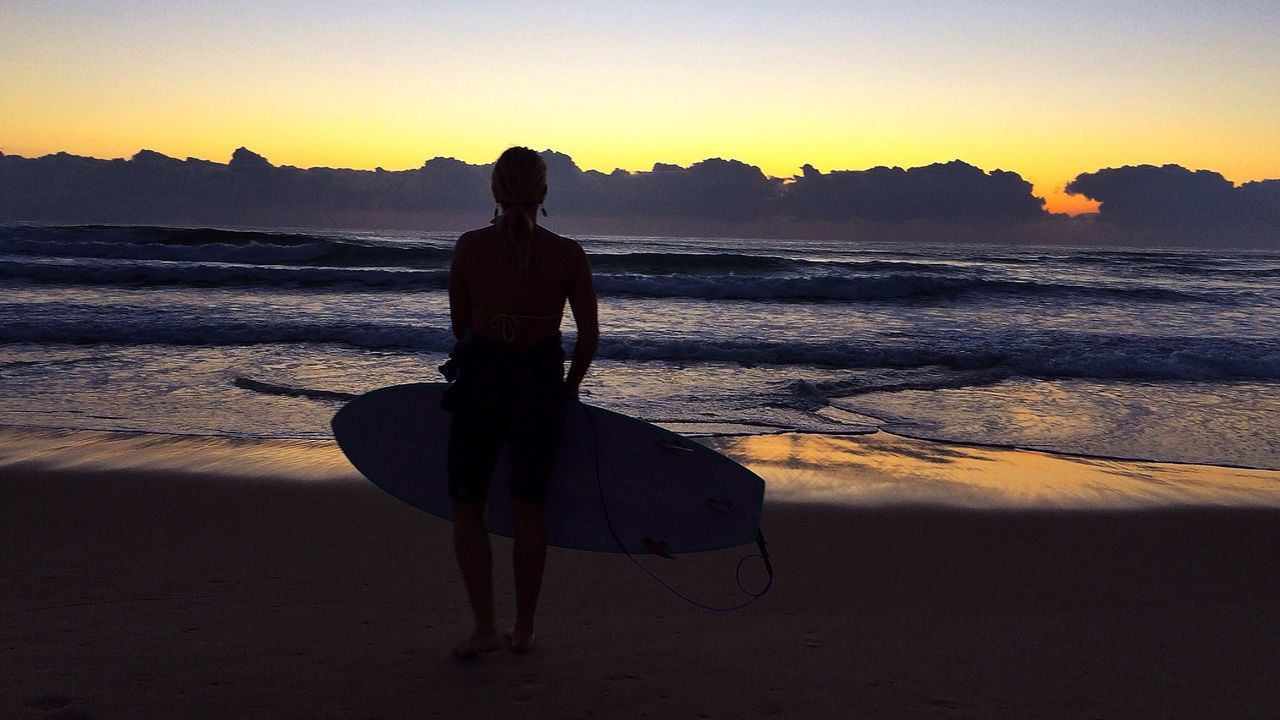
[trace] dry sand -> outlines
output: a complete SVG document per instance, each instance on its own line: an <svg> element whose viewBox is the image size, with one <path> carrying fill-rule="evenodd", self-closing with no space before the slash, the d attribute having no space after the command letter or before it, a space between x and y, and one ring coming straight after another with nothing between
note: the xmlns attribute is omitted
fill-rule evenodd
<svg viewBox="0 0 1280 720"><path fill-rule="evenodd" d="M467 610L450 551L450 524L407 507L340 467L327 443L262 443L6 430L0 441L0 718L1274 718L1280 716L1280 512L1263 501L1280 474L1250 476L1265 490L1250 502L1145 504L1142 509L947 506L878 502L863 506L769 500L763 518L778 575L772 592L740 613L718 614L690 607L651 581L622 556L551 549L539 623L539 646L530 656L501 652L466 662L448 656L448 646L467 631ZM737 599L732 568L745 549L668 560L644 559L646 565L705 602ZM1025 454L907 443L893 453L939 473L936 455L978 453L994 474L1026 460ZM849 438L843 448L864 447L843 465L792 449L796 473L821 467L857 482L856 462L874 462L886 439ZM500 614L512 615L507 540L496 541ZM749 564L742 582L759 583L759 569ZM1132 463L1129 474L1152 478L1151 468ZM1227 471L1182 468L1177 472L1208 475Z"/></svg>

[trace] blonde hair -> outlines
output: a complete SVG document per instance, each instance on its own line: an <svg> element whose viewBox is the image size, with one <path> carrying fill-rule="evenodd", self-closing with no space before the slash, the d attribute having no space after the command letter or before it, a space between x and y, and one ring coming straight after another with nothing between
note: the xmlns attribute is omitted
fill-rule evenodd
<svg viewBox="0 0 1280 720"><path fill-rule="evenodd" d="M495 200L501 207L502 213L495 218L494 223L504 241L507 257L517 271L525 272L529 271L531 256L531 244L535 229L534 215L547 194L547 171L545 162L537 152L525 147L511 147L502 153L495 164L491 176L491 189Z"/></svg>

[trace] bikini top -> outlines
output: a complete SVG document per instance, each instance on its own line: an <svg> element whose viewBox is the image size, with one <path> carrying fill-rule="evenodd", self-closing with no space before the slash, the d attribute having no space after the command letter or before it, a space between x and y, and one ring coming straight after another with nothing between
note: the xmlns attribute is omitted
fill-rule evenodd
<svg viewBox="0 0 1280 720"><path fill-rule="evenodd" d="M526 315L506 313L498 313L474 307L474 312L481 313L491 316L488 324L491 330L498 330L505 342L514 342L520 320L537 320L558 321L562 319L562 313L554 315Z"/></svg>

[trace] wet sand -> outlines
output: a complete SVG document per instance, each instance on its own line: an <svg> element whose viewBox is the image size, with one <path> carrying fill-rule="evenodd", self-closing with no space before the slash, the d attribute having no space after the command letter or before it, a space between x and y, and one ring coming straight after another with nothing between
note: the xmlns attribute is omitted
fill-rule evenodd
<svg viewBox="0 0 1280 720"><path fill-rule="evenodd" d="M763 523L778 573L774 589L739 613L709 613L681 602L618 555L551 549L535 653L522 657L505 651L466 662L448 656L448 645L467 631L467 610L451 555L449 524L403 505L345 469L330 444L0 430L0 717L31 718L490 718L516 715L537 718L943 718L1265 718L1280 706L1280 628L1280 513L1273 472L1161 466L1098 460L1106 475L1146 478L1136 487L1247 487L1243 493L1182 494L1111 506L1071 489L1052 496L1000 492L979 503L972 491L903 499L899 490L858 497L814 491L833 476L874 485L938 485L940 476L970 488L969 463L1015 479L1029 460L1026 453L899 441L891 438L788 439L790 457L762 457L784 440L728 443L772 483ZM733 568L744 548L645 564L706 603L738 600ZM495 540L500 617L511 617L509 542ZM762 579L750 560L741 579L750 587ZM878 466L894 480L867 477ZM833 460L835 447L856 459Z"/></svg>

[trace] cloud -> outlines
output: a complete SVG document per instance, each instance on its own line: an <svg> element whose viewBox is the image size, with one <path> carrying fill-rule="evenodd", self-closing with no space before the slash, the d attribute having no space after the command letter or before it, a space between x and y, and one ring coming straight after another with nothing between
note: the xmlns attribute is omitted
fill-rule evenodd
<svg viewBox="0 0 1280 720"><path fill-rule="evenodd" d="M186 218L228 223L253 222L275 215L285 218L325 211L483 214L490 203L488 185L490 165L473 165L451 158L433 158L416 169L396 172L274 166L264 157L243 147L236 150L227 165L189 158L184 161L144 149L128 160L105 161L60 154L33 159L1 157L0 209L4 219L44 218L55 212L68 219L152 222ZM551 189L549 205L563 215L586 217L678 218L712 221L743 221L779 217L801 220L933 220L942 222L1026 219L1043 215L1042 200L1031 195L1031 185L1012 172L987 172L959 161L910 169L884 168L823 174L808 166L801 177L786 180L766 176L758 167L733 159L709 158L686 167L656 162L651 171L605 173L580 169L568 155L545 150Z"/></svg>
<svg viewBox="0 0 1280 720"><path fill-rule="evenodd" d="M229 169L240 171L259 171L269 169L273 167L269 161L264 157L251 151L244 147L239 147L233 153L229 165ZM139 157L135 155L134 160L136 161ZM152 155L158 155L158 153L152 153Z"/></svg>
<svg viewBox="0 0 1280 720"><path fill-rule="evenodd" d="M1238 201L1239 212L1244 213L1253 223L1271 228L1280 233L1280 180L1267 180L1247 182L1239 186L1235 191Z"/></svg>
<svg viewBox="0 0 1280 720"><path fill-rule="evenodd" d="M870 239L996 240L1030 242L1275 245L1280 221L1280 179L1234 186L1215 172L1187 170L1176 165L1105 169L1079 176L1065 189L1102 201L1098 222L1049 215L1027 181L1014 172L982 169L958 160L913 168L885 167L824 173L807 164L795 178L769 178L756 166L732 159L711 158L687 166L656 162L650 171L584 171L568 155L548 150L549 206L554 226L569 232L784 237L844 237ZM177 159L144 148L130 159L101 160L60 153L37 158L0 154L0 221L103 222L138 224L371 227L402 227L447 230L470 228L486 220L493 208L489 187L490 166L437 156L410 170L396 171L275 166L253 151L239 147L226 164L193 158Z"/></svg>
<svg viewBox="0 0 1280 720"><path fill-rule="evenodd" d="M795 218L833 220L863 219L885 221L926 220L944 222L979 222L1035 219L1043 215L1044 200L1031 194L1032 185L1016 173L998 170L987 173L977 167L956 160L909 169L880 167L858 171L838 171L822 174L808 164L786 189L785 204L788 215Z"/></svg>
<svg viewBox="0 0 1280 720"><path fill-rule="evenodd" d="M591 171L574 174L564 172L549 164L549 182L553 189L553 201L575 214L613 216L683 217L722 220L755 218L775 212L782 181L766 177L759 168L739 161L714 158L695 163L689 167L656 163L652 171L636 172L617 171L608 174Z"/></svg>
<svg viewBox="0 0 1280 720"><path fill-rule="evenodd" d="M1167 164L1162 166L1144 165L1102 169L1080 175L1065 187L1066 192L1081 195L1100 202L1099 218L1104 221L1124 225L1159 227L1182 233L1209 231L1276 228L1280 223L1280 180L1250 182L1237 187L1218 173L1207 170L1193 171L1178 165Z"/></svg>

